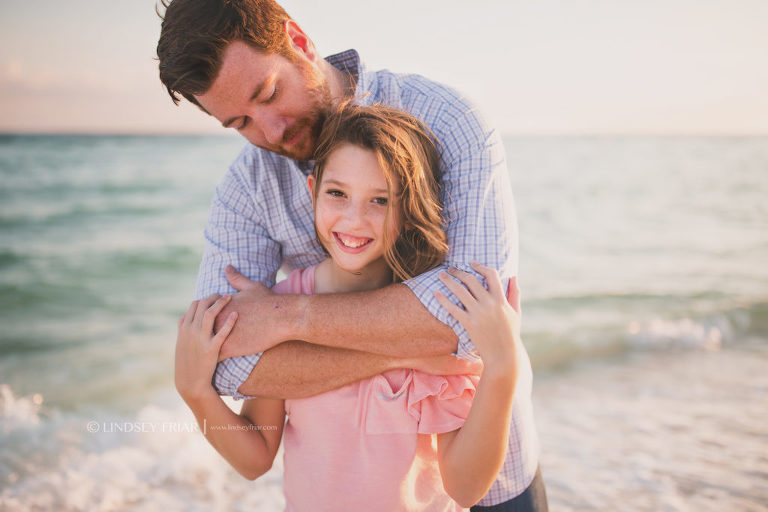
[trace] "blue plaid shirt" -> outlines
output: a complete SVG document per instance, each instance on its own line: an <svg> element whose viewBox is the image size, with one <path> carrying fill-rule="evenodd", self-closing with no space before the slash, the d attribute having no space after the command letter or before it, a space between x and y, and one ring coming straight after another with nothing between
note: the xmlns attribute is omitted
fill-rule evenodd
<svg viewBox="0 0 768 512"><path fill-rule="evenodd" d="M518 248L516 214L502 141L498 132L488 128L476 109L463 97L452 89L419 76L365 70L356 51L350 50L327 58L334 67L357 76L356 101L361 104L381 103L409 112L429 126L440 142L444 205L450 251L444 264L405 283L433 315L453 328L459 338L458 355L467 358L475 357L472 344L464 328L441 307L434 297L435 289L452 296L436 276L440 271L452 266L471 272L470 261L477 261L497 269L505 281L518 272ZM233 163L216 190L205 233L207 243L197 280L196 297L235 292L227 283L224 273L226 265L231 264L249 278L273 287L279 267L304 268L318 263L326 257L315 237L312 204L305 177L312 171L312 162L298 162L248 144ZM508 455L497 480L479 505L491 505L506 501L522 493L533 479L538 463L538 440L533 422L530 361L522 349L520 378L516 390ZM214 383L220 394L244 398L238 389L251 373L261 354L225 359L216 368Z"/></svg>

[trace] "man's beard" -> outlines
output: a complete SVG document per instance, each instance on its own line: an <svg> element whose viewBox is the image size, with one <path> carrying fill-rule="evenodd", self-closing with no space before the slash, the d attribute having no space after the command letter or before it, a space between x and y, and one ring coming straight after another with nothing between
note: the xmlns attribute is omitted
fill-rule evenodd
<svg viewBox="0 0 768 512"><path fill-rule="evenodd" d="M307 92L312 98L311 110L308 115L295 122L293 126L284 133L280 144L264 148L276 153L296 160L305 161L313 159L316 143L324 122L333 104L333 101L328 83L324 78L316 76L311 68L302 67L301 71L308 83ZM285 147L286 143L307 127L307 133L291 147Z"/></svg>

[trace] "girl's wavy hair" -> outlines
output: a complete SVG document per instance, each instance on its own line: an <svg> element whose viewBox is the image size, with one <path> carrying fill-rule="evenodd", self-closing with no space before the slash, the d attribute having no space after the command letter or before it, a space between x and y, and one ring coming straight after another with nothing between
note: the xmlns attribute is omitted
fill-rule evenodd
<svg viewBox="0 0 768 512"><path fill-rule="evenodd" d="M342 145L350 144L375 152L384 174L388 189L388 209L384 227L385 259L393 273L393 283L407 280L439 265L447 255L448 247L440 197L441 187L437 144L430 130L420 121L407 113L381 105L361 106L345 102L327 117L318 139L313 173L315 178L315 200L318 195L325 167L331 154ZM392 220L392 208L399 205L402 211L403 227L394 243L389 239L387 224ZM400 195L393 195L394 184L399 184Z"/></svg>

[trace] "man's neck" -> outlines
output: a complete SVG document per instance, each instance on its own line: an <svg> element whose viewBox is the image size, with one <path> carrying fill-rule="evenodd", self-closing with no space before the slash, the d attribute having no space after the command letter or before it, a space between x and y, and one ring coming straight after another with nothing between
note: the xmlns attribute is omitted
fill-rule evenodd
<svg viewBox="0 0 768 512"><path fill-rule="evenodd" d="M324 73L328 82L332 98L336 101L342 100L353 96L356 86L356 77L338 69L327 61L323 60L321 64L323 73Z"/></svg>

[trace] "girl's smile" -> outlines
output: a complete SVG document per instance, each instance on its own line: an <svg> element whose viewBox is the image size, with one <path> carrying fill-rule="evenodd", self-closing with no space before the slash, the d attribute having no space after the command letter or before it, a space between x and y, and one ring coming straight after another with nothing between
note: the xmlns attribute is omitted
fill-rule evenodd
<svg viewBox="0 0 768 512"><path fill-rule="evenodd" d="M358 253L365 249L374 239L359 237L341 233L335 232L333 234L335 239L340 246L342 250L352 253Z"/></svg>

